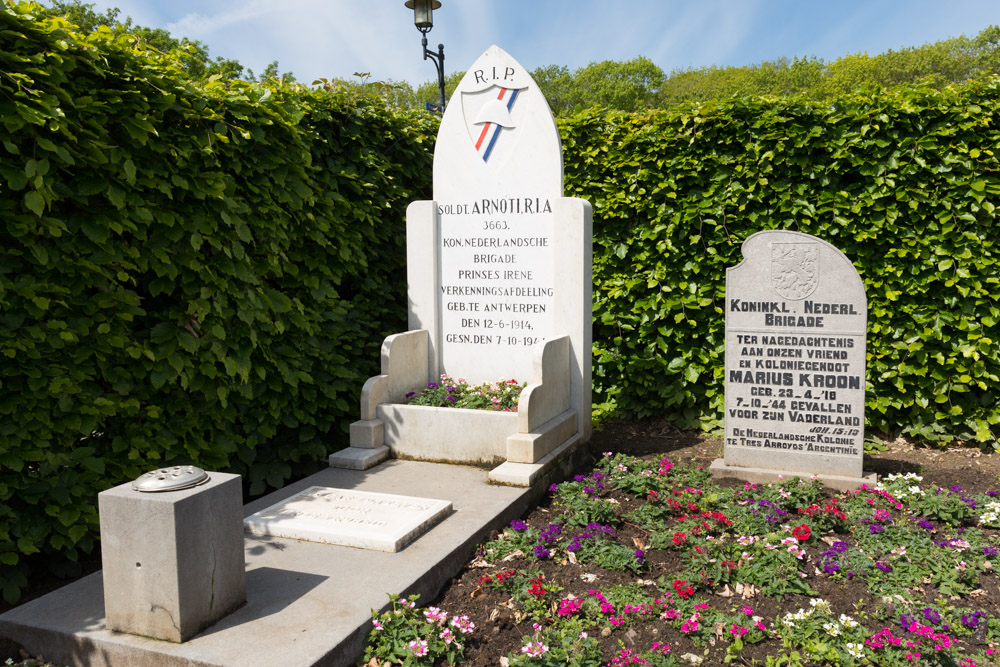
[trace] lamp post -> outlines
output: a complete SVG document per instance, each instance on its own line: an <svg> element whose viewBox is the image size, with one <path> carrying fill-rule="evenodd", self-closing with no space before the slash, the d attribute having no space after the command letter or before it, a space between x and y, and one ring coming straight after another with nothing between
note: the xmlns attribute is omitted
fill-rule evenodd
<svg viewBox="0 0 1000 667"><path fill-rule="evenodd" d="M432 13L434 9L440 8L441 4L440 0L406 0L405 4L407 8L413 9L415 26L422 35L423 58L433 60L437 71L441 110L446 106L445 91L444 64L445 57L443 44L439 44L437 53L427 48L428 40L426 35L433 27Z"/></svg>

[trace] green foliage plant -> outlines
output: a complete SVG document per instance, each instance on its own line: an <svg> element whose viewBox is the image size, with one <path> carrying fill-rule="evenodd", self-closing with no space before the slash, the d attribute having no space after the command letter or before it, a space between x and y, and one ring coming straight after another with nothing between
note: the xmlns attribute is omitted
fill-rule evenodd
<svg viewBox="0 0 1000 667"><path fill-rule="evenodd" d="M522 647L520 653L507 655L508 664L512 666L521 665L536 667L596 667L603 664L597 640L586 632L587 626L579 619L574 618L546 627L538 623L533 624L534 632L522 638Z"/></svg>
<svg viewBox="0 0 1000 667"><path fill-rule="evenodd" d="M453 665L464 662L464 650L467 639L476 629L467 617L451 616L445 611L433 606L421 610L416 607L417 594L401 600L398 595L389 594L391 609L382 613L372 612L372 625L365 653L365 662L376 660L379 665L403 665L407 666L444 664Z"/></svg>

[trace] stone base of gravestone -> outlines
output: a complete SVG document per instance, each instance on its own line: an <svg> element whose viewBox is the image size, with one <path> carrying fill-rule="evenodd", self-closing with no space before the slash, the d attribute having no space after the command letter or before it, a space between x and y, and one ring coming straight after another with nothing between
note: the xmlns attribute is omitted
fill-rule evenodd
<svg viewBox="0 0 1000 667"><path fill-rule="evenodd" d="M208 482L194 488L156 493L139 492L128 482L98 494L106 622L108 630L183 643L246 603L246 585L242 512L242 488L240 475L212 472Z"/></svg>
<svg viewBox="0 0 1000 667"><path fill-rule="evenodd" d="M814 471L785 471L769 469L727 466L724 459L715 459L709 468L713 478L734 478L750 482L754 484L776 482L790 479L796 476L804 480L818 478L824 485L837 490L855 490L864 485L874 486L877 481L877 474L868 472L863 472L861 477L851 477L827 474Z"/></svg>

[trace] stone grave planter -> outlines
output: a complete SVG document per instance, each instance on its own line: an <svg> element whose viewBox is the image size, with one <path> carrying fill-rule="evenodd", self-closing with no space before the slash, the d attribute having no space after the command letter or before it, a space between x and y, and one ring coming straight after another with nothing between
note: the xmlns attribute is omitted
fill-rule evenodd
<svg viewBox="0 0 1000 667"><path fill-rule="evenodd" d="M507 438L518 432L518 412L508 412L389 403L377 406L377 417L383 424L384 442L397 458L433 459L445 461L478 464L497 464L507 460Z"/></svg>

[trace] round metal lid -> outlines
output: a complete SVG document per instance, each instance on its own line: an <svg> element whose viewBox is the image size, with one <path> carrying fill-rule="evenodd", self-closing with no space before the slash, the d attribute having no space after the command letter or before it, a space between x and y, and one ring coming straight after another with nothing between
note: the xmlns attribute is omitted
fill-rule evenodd
<svg viewBox="0 0 1000 667"><path fill-rule="evenodd" d="M208 481L209 477L206 471L200 468L188 465L189 466L176 466L160 469L143 474L132 483L132 489L142 492L161 492L185 489L202 484Z"/></svg>

